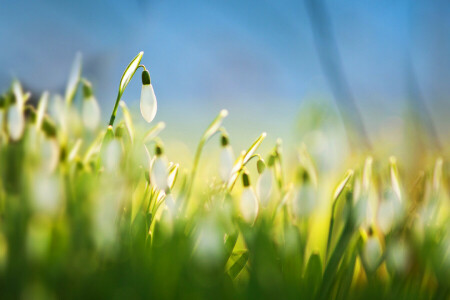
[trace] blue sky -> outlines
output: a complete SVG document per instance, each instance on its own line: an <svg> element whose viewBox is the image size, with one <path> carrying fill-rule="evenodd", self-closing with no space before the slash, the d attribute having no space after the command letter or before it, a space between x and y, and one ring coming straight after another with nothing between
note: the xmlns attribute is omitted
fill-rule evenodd
<svg viewBox="0 0 450 300"><path fill-rule="evenodd" d="M123 68L141 49L145 52L143 62L150 70L160 107L159 118L166 120L178 120L188 112L193 116L209 116L223 108L228 108L239 119L245 116L248 127L256 129L268 123L281 132L293 123L303 100L309 97L332 97L319 63L312 34L310 21L303 1L145 1L89 1L22 1L2 0L0 14L0 89L5 90L14 76L21 79L25 85L37 94L46 89L62 92L75 53L81 50L84 60L84 75L94 83L99 100L106 115L112 105ZM448 1L364 0L339 1L327 0L326 4L341 55L344 70L359 107L370 112L363 115L367 122L375 127L380 120L376 114L399 116L407 93L406 71L409 57L415 71L426 102L436 117L445 116L448 111L447 99L450 93L450 5ZM131 84L124 96L131 106L138 100L140 90L139 79ZM195 125L204 126L203 121L188 121L196 129Z"/></svg>

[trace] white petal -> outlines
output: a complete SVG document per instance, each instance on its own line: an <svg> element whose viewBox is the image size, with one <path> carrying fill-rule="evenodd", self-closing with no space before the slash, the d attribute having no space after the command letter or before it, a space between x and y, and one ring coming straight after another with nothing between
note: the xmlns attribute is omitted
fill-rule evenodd
<svg viewBox="0 0 450 300"><path fill-rule="evenodd" d="M222 148L220 155L220 162L219 171L221 178L224 182L227 182L231 174L232 169L233 167L234 157L231 146L227 146Z"/></svg>
<svg viewBox="0 0 450 300"><path fill-rule="evenodd" d="M266 168L263 173L259 176L256 187L258 197L262 205L263 206L267 206L269 202L273 186L273 179L272 172L268 169Z"/></svg>
<svg viewBox="0 0 450 300"><path fill-rule="evenodd" d="M83 101L82 116L83 122L86 128L90 130L95 130L97 127L100 121L100 110L99 106L95 97L91 96Z"/></svg>
<svg viewBox="0 0 450 300"><path fill-rule="evenodd" d="M22 135L24 130L25 122L22 110L20 106L16 104L15 104L8 109L8 126L10 137L14 140L18 140L20 139Z"/></svg>
<svg viewBox="0 0 450 300"><path fill-rule="evenodd" d="M247 186L244 190L241 197L240 208L241 213L245 221L249 223L253 223L255 220L258 214L259 208L258 202L255 194L251 188Z"/></svg>
<svg viewBox="0 0 450 300"><path fill-rule="evenodd" d="M371 236L373 237L369 237L364 246L363 254L366 261L367 265L370 270L374 271L375 268L381 256L382 252L381 246L379 241L377 237Z"/></svg>
<svg viewBox="0 0 450 300"><path fill-rule="evenodd" d="M113 140L108 143L108 144L105 149L104 156L104 162L105 170L109 172L114 172L112 171L116 170L119 165L121 157L121 146L118 140Z"/></svg>
<svg viewBox="0 0 450 300"><path fill-rule="evenodd" d="M306 217L310 215L313 210L315 206L315 190L310 184L306 184L308 185L301 186L297 191L294 197L293 202L293 210L296 217Z"/></svg>
<svg viewBox="0 0 450 300"><path fill-rule="evenodd" d="M156 114L157 110L157 102L152 85L148 85L142 85L141 93L140 106L141 113L144 119L149 123L153 120Z"/></svg>
<svg viewBox="0 0 450 300"><path fill-rule="evenodd" d="M377 217L377 222L379 226L381 231L385 234L389 232L391 229L394 222L394 208L391 202L387 200L382 200L379 205Z"/></svg>
<svg viewBox="0 0 450 300"><path fill-rule="evenodd" d="M157 187L159 189L163 191L168 187L168 165L167 160L163 157L157 157L153 163L152 168L150 173L150 177L151 183Z"/></svg>

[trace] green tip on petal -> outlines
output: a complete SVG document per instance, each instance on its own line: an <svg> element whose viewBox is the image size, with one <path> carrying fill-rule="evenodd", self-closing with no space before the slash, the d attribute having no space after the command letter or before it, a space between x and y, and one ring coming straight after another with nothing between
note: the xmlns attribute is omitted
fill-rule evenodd
<svg viewBox="0 0 450 300"><path fill-rule="evenodd" d="M150 74L149 74L148 70L144 70L142 73L142 84L147 85L151 84Z"/></svg>

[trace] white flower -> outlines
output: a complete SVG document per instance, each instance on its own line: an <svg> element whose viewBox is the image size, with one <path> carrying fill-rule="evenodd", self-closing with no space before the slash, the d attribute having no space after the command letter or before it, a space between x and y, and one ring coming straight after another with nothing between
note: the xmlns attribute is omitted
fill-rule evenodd
<svg viewBox="0 0 450 300"><path fill-rule="evenodd" d="M220 160L219 171L221 178L224 182L228 181L231 175L232 167L233 169L234 157L233 152L231 146L225 146L224 148L223 146L220 155Z"/></svg>
<svg viewBox="0 0 450 300"><path fill-rule="evenodd" d="M143 84L142 87L141 91L140 106L141 113L144 119L149 123L155 118L157 110L157 102L152 85L150 84Z"/></svg>
<svg viewBox="0 0 450 300"><path fill-rule="evenodd" d="M382 251L381 246L379 240L374 236L370 236L372 237L369 237L364 246L363 253L364 258L369 269L369 270L374 271L381 257Z"/></svg>
<svg viewBox="0 0 450 300"><path fill-rule="evenodd" d="M400 240L394 240L392 244L389 247L387 253L387 257L386 261L388 266L401 273L403 273L407 270L409 263L410 258L410 254L408 246L404 241Z"/></svg>
<svg viewBox="0 0 450 300"><path fill-rule="evenodd" d="M240 209L243 219L249 223L253 223L255 220L258 214L259 208L258 202L255 194L251 187L247 186L249 187L245 187L241 197L240 208Z"/></svg>
<svg viewBox="0 0 450 300"><path fill-rule="evenodd" d="M14 140L19 140L22 136L24 130L25 124L25 120L24 118L22 106L18 104L13 104L15 105L10 106L8 110L8 128L10 137Z"/></svg>
<svg viewBox="0 0 450 300"><path fill-rule="evenodd" d="M156 186L159 190L165 191L168 186L168 163L166 157L162 155L158 155L155 159L152 165L150 175L150 180L152 184Z"/></svg>
<svg viewBox="0 0 450 300"><path fill-rule="evenodd" d="M107 145L105 149L104 156L104 162L105 170L108 172L113 172L117 169L119 165L122 152L120 143L116 140L111 140Z"/></svg>
<svg viewBox="0 0 450 300"><path fill-rule="evenodd" d="M308 183L300 187L295 194L292 205L293 205L293 211L295 216L299 218L309 216L313 210L315 206L315 191L312 185Z"/></svg>
<svg viewBox="0 0 450 300"><path fill-rule="evenodd" d="M96 99L94 96L90 96L83 101L82 114L82 119L85 126L87 128L90 130L95 130L100 122L100 118L101 114L100 112L100 108Z"/></svg>
<svg viewBox="0 0 450 300"><path fill-rule="evenodd" d="M388 233L397 223L403 216L404 211L402 203L395 192L393 190L389 190L385 193L385 197L381 201L378 208L377 219L378 224L381 230L384 234Z"/></svg>
<svg viewBox="0 0 450 300"><path fill-rule="evenodd" d="M273 180L273 175L270 169L266 168L261 174L258 179L256 186L256 189L259 200L262 206L267 206L269 203L270 197L272 192L274 179Z"/></svg>

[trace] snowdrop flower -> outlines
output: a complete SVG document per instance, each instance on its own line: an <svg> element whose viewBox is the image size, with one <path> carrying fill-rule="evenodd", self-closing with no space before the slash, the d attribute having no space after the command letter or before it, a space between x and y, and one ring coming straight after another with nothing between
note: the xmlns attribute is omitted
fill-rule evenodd
<svg viewBox="0 0 450 300"><path fill-rule="evenodd" d="M156 157L152 165L150 173L150 179L151 183L164 192L168 186L168 175L169 177L168 168L168 162L166 157L164 156L162 147L158 144L155 151Z"/></svg>
<svg viewBox="0 0 450 300"><path fill-rule="evenodd" d="M388 266L397 272L402 273L406 272L409 266L410 254L408 246L403 240L394 240L392 244L388 248L386 261Z"/></svg>
<svg viewBox="0 0 450 300"><path fill-rule="evenodd" d="M92 131L96 129L100 121L101 114L100 112L100 108L96 99L93 95L91 85L87 80L83 80L83 89L84 99L82 109L82 119L84 124L86 128Z"/></svg>
<svg viewBox="0 0 450 300"><path fill-rule="evenodd" d="M153 120L156 114L157 110L157 103L150 77L149 72L145 69L142 73L142 84L140 103L140 107L141 113L144 119L149 123Z"/></svg>
<svg viewBox="0 0 450 300"><path fill-rule="evenodd" d="M227 182L229 179L231 175L232 170L234 161L234 157L232 149L230 145L229 144L229 140L227 135L226 134L222 134L221 141L222 149L220 155L220 160L219 171L222 181Z"/></svg>
<svg viewBox="0 0 450 300"><path fill-rule="evenodd" d="M308 173L304 169L301 175L303 180L302 184L298 187L293 199L293 211L294 215L298 218L307 217L311 214L315 206L315 201L316 195L314 187L310 181Z"/></svg>
<svg viewBox="0 0 450 300"><path fill-rule="evenodd" d="M13 92L15 99L15 103L10 106L7 113L7 122L9 133L11 139L16 141L20 139L24 131L25 125L25 121L23 113L24 103L23 93L20 85L17 81L13 83Z"/></svg>
<svg viewBox="0 0 450 300"><path fill-rule="evenodd" d="M244 190L241 197L240 208L241 214L245 221L252 224L255 221L258 214L259 208L258 202L255 194L253 190L250 185L249 176L246 171L242 176L243 180Z"/></svg>
<svg viewBox="0 0 450 300"><path fill-rule="evenodd" d="M367 265L368 269L374 272L378 264L382 254L382 251L380 242L376 236L372 235L367 239L367 240L364 246L363 251L363 256Z"/></svg>
<svg viewBox="0 0 450 300"><path fill-rule="evenodd" d="M270 197L272 192L274 182L272 170L271 172L270 168L266 168L264 161L261 158L257 163L258 171L260 175L257 182L256 187L257 195L262 206L265 207L269 204Z"/></svg>
<svg viewBox="0 0 450 300"><path fill-rule="evenodd" d="M386 234L392 229L403 216L403 209L402 204L398 198L396 193L391 189L387 189L389 190L385 191L384 197L381 201L378 208L377 221L380 228L383 233Z"/></svg>
<svg viewBox="0 0 450 300"><path fill-rule="evenodd" d="M118 168L122 152L121 146L119 141L115 139L114 139L107 144L105 149L104 156L103 161L104 159L104 166L106 171L109 172L114 172Z"/></svg>

